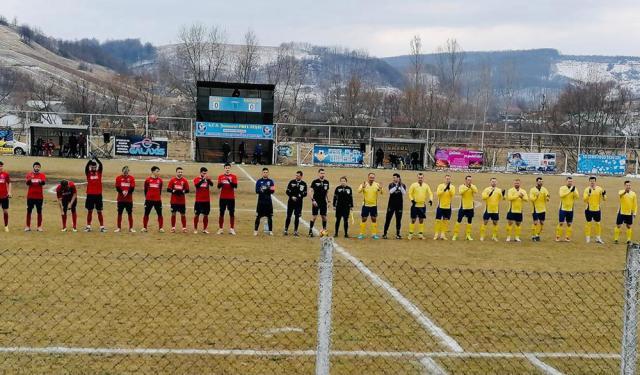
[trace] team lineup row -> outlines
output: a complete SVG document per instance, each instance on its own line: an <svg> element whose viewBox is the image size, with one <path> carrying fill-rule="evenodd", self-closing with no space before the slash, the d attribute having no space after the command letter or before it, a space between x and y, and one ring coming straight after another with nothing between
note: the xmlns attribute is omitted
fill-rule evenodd
<svg viewBox="0 0 640 375"><path fill-rule="evenodd" d="M479 194L485 206L479 239L484 241L488 226L492 224L491 240L498 241L498 225L501 201L508 201L506 240L520 242L524 208L527 201L532 207L532 241L539 241L551 195L543 185L542 177L536 178L536 185L527 193L517 178L509 190L498 188L496 178L491 178L490 185L480 193L470 176L456 189L448 174L437 187L435 195L421 173L417 173L417 180L407 188L397 172L387 189L389 196L382 238L386 238L392 219L396 219L396 238L401 239L401 222L405 195L411 203L408 239L417 238L424 239L424 228L428 205L432 206L436 197L434 240L446 240L452 213L452 200L457 194L461 199L452 239L457 241L461 224L466 220L464 239L472 241L471 226L474 216L476 198ZM327 235L327 213L330 206L335 210L335 236L343 225L345 238L349 236L348 232L349 216L353 222L354 193L345 176L340 178L340 185L335 188L332 202L329 198L330 185L322 167L308 188L301 171L287 184L286 193L288 197L284 234L287 235L293 217L294 221L293 235L297 237L304 200L309 194L312 206L309 235L313 237L315 221L319 215L322 220L321 235ZM106 231L103 215L102 161L92 157L85 166L87 221L85 231L91 231L93 211L96 210L101 232ZM370 232L373 239L378 239L378 201L384 193L383 187L377 182L375 173L369 173L367 179L357 187L357 193L363 196L359 238L366 238L367 224L371 220ZM585 238L589 243L593 232L595 242L601 243L601 203L607 199L607 194L594 177L589 177L589 186L584 189L582 197L587 206L585 213ZM220 192L219 203L220 210L218 235L223 233L225 212L229 211L230 233L235 235L235 191L238 186L237 176L231 173L231 165L225 164L223 173L219 175L215 185ZM556 241L570 241L575 203L581 198L572 178L567 176L566 184L560 187L558 194L560 201ZM37 213L37 231L42 231L43 186L47 183L39 162L35 162L25 180L28 187L27 198L27 213L25 231L31 231L31 219L33 208ZM254 235L258 235L258 228L262 218L267 218L267 234L273 235L273 205L271 196L275 193L275 183L269 176L269 168L263 168L262 175L255 183L257 202ZM156 210L159 230L163 231L162 199L163 181L159 176L160 168L153 166L149 177L145 179L143 188L145 199L142 231L147 231L151 211ZM175 176L170 179L165 190L170 193L171 219L171 231L176 232L176 217L180 214L183 233L187 231L185 195L191 191L189 181L184 177L182 167L177 167ZM203 232L208 233L208 219L211 209L210 190L214 183L204 166L193 182L195 194L193 229L196 234L201 216L203 224ZM118 215L116 232L121 231L122 218L125 210L128 216L129 231L133 232L133 193L136 187L135 178L129 174L129 169L125 166L115 181ZM624 189L618 191L619 207L613 241L618 242L622 225L626 226L627 243L632 237L632 226L637 210L637 197L628 181L624 181ZM71 213L73 231L77 231L77 187L72 181L62 180L55 189L61 214L62 230L67 231L67 212ZM8 209L11 196L11 178L0 161L0 203L4 212L5 231L8 231Z"/></svg>

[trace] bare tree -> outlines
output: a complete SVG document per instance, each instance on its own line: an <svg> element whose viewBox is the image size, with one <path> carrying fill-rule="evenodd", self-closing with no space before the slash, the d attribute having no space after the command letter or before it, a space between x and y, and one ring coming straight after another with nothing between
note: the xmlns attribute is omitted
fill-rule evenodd
<svg viewBox="0 0 640 375"><path fill-rule="evenodd" d="M268 81L276 86L274 95L275 99L275 112L274 119L278 122L294 119L297 115L297 111L299 107L300 95L301 89L305 79L306 73L306 66L304 62L296 58L295 53L295 49L293 43L287 43L281 45L278 49L277 59L272 63L267 65L266 70Z"/></svg>
<svg viewBox="0 0 640 375"><path fill-rule="evenodd" d="M115 79L111 80L106 86L104 95L105 99L105 104L107 112L116 114L129 115L135 111L138 100L138 94L134 87L134 83L128 76L118 75Z"/></svg>
<svg viewBox="0 0 640 375"><path fill-rule="evenodd" d="M259 45L257 36L252 30L248 30L244 36L244 43L240 48L240 50L236 57L234 72L235 79L239 82L246 83L254 82L256 78L257 72L259 65L259 58L258 51Z"/></svg>
<svg viewBox="0 0 640 375"><path fill-rule="evenodd" d="M146 116L153 114L158 114L162 109L160 105L161 99L157 92L158 88L155 80L149 76L139 76L135 78L135 86L141 107L142 107Z"/></svg>
<svg viewBox="0 0 640 375"><path fill-rule="evenodd" d="M447 99L445 105L445 124L440 124L448 129L450 125L450 121L455 108L460 90L460 80L462 73L464 57L464 52L456 39L448 39L444 46L438 47L437 52L437 66L440 90L443 92Z"/></svg>
<svg viewBox="0 0 640 375"><path fill-rule="evenodd" d="M422 53L422 41L420 35L415 35L410 42L410 48L411 64L409 72L413 79L412 80L414 88L423 85L423 81L422 76L424 72L424 63Z"/></svg>
<svg viewBox="0 0 640 375"><path fill-rule="evenodd" d="M19 75L17 71L13 69L6 67L0 67L0 106L3 102L7 101L16 89L18 85Z"/></svg>
<svg viewBox="0 0 640 375"><path fill-rule="evenodd" d="M100 105L98 93L92 89L91 84L87 81L83 79L78 79L71 83L67 88L64 98L65 105L71 112L78 113L94 113L99 112L99 105Z"/></svg>

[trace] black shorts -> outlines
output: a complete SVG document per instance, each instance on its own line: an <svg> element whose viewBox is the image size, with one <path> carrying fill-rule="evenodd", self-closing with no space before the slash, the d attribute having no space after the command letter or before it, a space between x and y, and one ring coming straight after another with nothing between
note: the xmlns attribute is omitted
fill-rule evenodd
<svg viewBox="0 0 640 375"><path fill-rule="evenodd" d="M585 210L585 218L587 222L593 222L591 221L600 222L601 220L601 211L595 211Z"/></svg>
<svg viewBox="0 0 640 375"><path fill-rule="evenodd" d="M625 215L618 213L616 221L616 225L620 225L624 224L629 225L629 226L633 224L633 215Z"/></svg>
<svg viewBox="0 0 640 375"><path fill-rule="evenodd" d="M318 214L322 216L326 216L327 214L327 206L326 202L323 203L317 202L317 206L312 206L312 216L317 216Z"/></svg>
<svg viewBox="0 0 640 375"><path fill-rule="evenodd" d="M272 202L258 202L257 206L256 211L258 217L272 216L273 214L273 206Z"/></svg>
<svg viewBox="0 0 640 375"><path fill-rule="evenodd" d="M118 214L121 214L126 210L129 215L131 215L133 210L133 202L117 202L117 210Z"/></svg>
<svg viewBox="0 0 640 375"><path fill-rule="evenodd" d="M451 208L449 208L447 209L438 207L436 210L436 217L435 215L436 220L450 220L452 211Z"/></svg>
<svg viewBox="0 0 640 375"><path fill-rule="evenodd" d="M474 209L459 209L457 222L460 223L462 222L463 218L467 217L467 223L471 223L474 216Z"/></svg>
<svg viewBox="0 0 640 375"><path fill-rule="evenodd" d="M302 201L295 201L289 200L287 204L287 215L291 215L292 214L297 217L300 217L302 213L303 205Z"/></svg>
<svg viewBox="0 0 640 375"><path fill-rule="evenodd" d="M418 219L416 218L422 219L426 219L426 207L420 207L412 206L410 212L410 218L413 219Z"/></svg>
<svg viewBox="0 0 640 375"><path fill-rule="evenodd" d="M509 210L506 217L508 221L514 221L520 223L523 221L523 214L521 213L514 213L510 211Z"/></svg>
<svg viewBox="0 0 640 375"><path fill-rule="evenodd" d="M570 224L573 222L574 212L572 211L568 211L560 210L559 213L559 223L566 223Z"/></svg>
<svg viewBox="0 0 640 375"><path fill-rule="evenodd" d="M195 202L194 207L194 214L197 215L204 215L206 216L210 214L211 208L210 202Z"/></svg>
<svg viewBox="0 0 640 375"><path fill-rule="evenodd" d="M75 200L71 206L69 206L70 200L64 200L64 198L61 202L62 204L63 212L67 213L66 212L66 211L71 210L71 212L75 212L76 210L77 204L77 200Z"/></svg>
<svg viewBox="0 0 640 375"><path fill-rule="evenodd" d="M186 205L184 204L170 204L171 214L179 213L183 215L186 214Z"/></svg>
<svg viewBox="0 0 640 375"><path fill-rule="evenodd" d="M102 211L103 209L103 198L101 194L97 195L86 195L85 208L88 210L93 210Z"/></svg>
<svg viewBox="0 0 640 375"><path fill-rule="evenodd" d="M156 212L159 217L163 216L162 215L162 202L160 201L152 201L146 200L144 204L144 216L148 216L153 208Z"/></svg>
<svg viewBox="0 0 640 375"><path fill-rule="evenodd" d="M377 207L378 206L362 206L361 213L361 217L365 218L370 217L375 218L378 216Z"/></svg>
<svg viewBox="0 0 640 375"><path fill-rule="evenodd" d="M9 207L9 197L0 199L0 204L3 210L4 209L8 209Z"/></svg>
<svg viewBox="0 0 640 375"><path fill-rule="evenodd" d="M486 221L490 220L495 222L499 221L499 213L488 213L486 210L483 215L483 220Z"/></svg>
<svg viewBox="0 0 640 375"><path fill-rule="evenodd" d="M229 212L230 216L234 216L235 212L235 199L219 199L220 216L224 216L226 210L230 211Z"/></svg>
<svg viewBox="0 0 640 375"><path fill-rule="evenodd" d="M30 213L32 211L35 206L37 212L40 213L42 212L43 203L43 199L27 199L27 209Z"/></svg>
<svg viewBox="0 0 640 375"><path fill-rule="evenodd" d="M542 213L534 212L533 211L532 216L533 221L537 221L544 222L546 219L546 212L540 212Z"/></svg>

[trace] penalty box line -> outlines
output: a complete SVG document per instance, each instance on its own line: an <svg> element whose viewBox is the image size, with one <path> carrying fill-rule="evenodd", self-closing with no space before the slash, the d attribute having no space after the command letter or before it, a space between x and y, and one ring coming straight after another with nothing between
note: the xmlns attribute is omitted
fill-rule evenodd
<svg viewBox="0 0 640 375"><path fill-rule="evenodd" d="M338 253L350 262L375 285L381 288L386 292L408 312L412 316L416 319L418 323L432 335L437 338L441 345L454 352L465 352L457 341L450 336L439 326L428 317L412 302L388 282L368 268L364 263L350 253L336 242L335 249ZM245 175L248 178L255 183L256 181L242 166L237 166ZM274 195L273 198L281 207L286 209L286 205ZM301 218L300 222L309 229L309 223ZM315 228L314 233L319 233Z"/></svg>

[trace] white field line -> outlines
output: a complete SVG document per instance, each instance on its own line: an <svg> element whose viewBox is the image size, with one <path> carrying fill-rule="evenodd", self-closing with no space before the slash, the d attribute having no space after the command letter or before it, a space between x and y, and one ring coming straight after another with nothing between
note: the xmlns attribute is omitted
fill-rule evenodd
<svg viewBox="0 0 640 375"><path fill-rule="evenodd" d="M0 347L0 353L31 354L76 354L99 355L188 355L223 356L316 356L316 351L311 349L307 350L289 350L235 349L154 348L80 347L51 346L47 347L20 347ZM396 358L414 358L421 361L425 358L495 358L518 359L530 359L527 357L569 358L584 359L620 359L620 355L611 353L574 353L552 352L548 353L536 352L532 353L504 352L439 352L379 351L331 351L331 356L342 357L373 357Z"/></svg>
<svg viewBox="0 0 640 375"><path fill-rule="evenodd" d="M372 282L384 290L395 300L425 328L431 335L436 337L443 346L454 352L464 352L463 348L450 336L440 327L429 318L413 303L403 295L393 286L371 270L359 260L336 242L335 247L336 251L342 256L349 261ZM237 166L247 177L255 183L256 181L243 167ZM276 197L272 196L277 204L286 209L286 205ZM301 219L300 221L304 226L309 227L309 223Z"/></svg>
<svg viewBox="0 0 640 375"><path fill-rule="evenodd" d="M535 356L530 354L525 355L525 357L537 368L546 375L562 375L564 374L553 367L542 361Z"/></svg>
<svg viewBox="0 0 640 375"><path fill-rule="evenodd" d="M448 374L433 358L429 357L423 357L420 361L420 362L423 366L425 370L425 373L431 375L446 375Z"/></svg>

